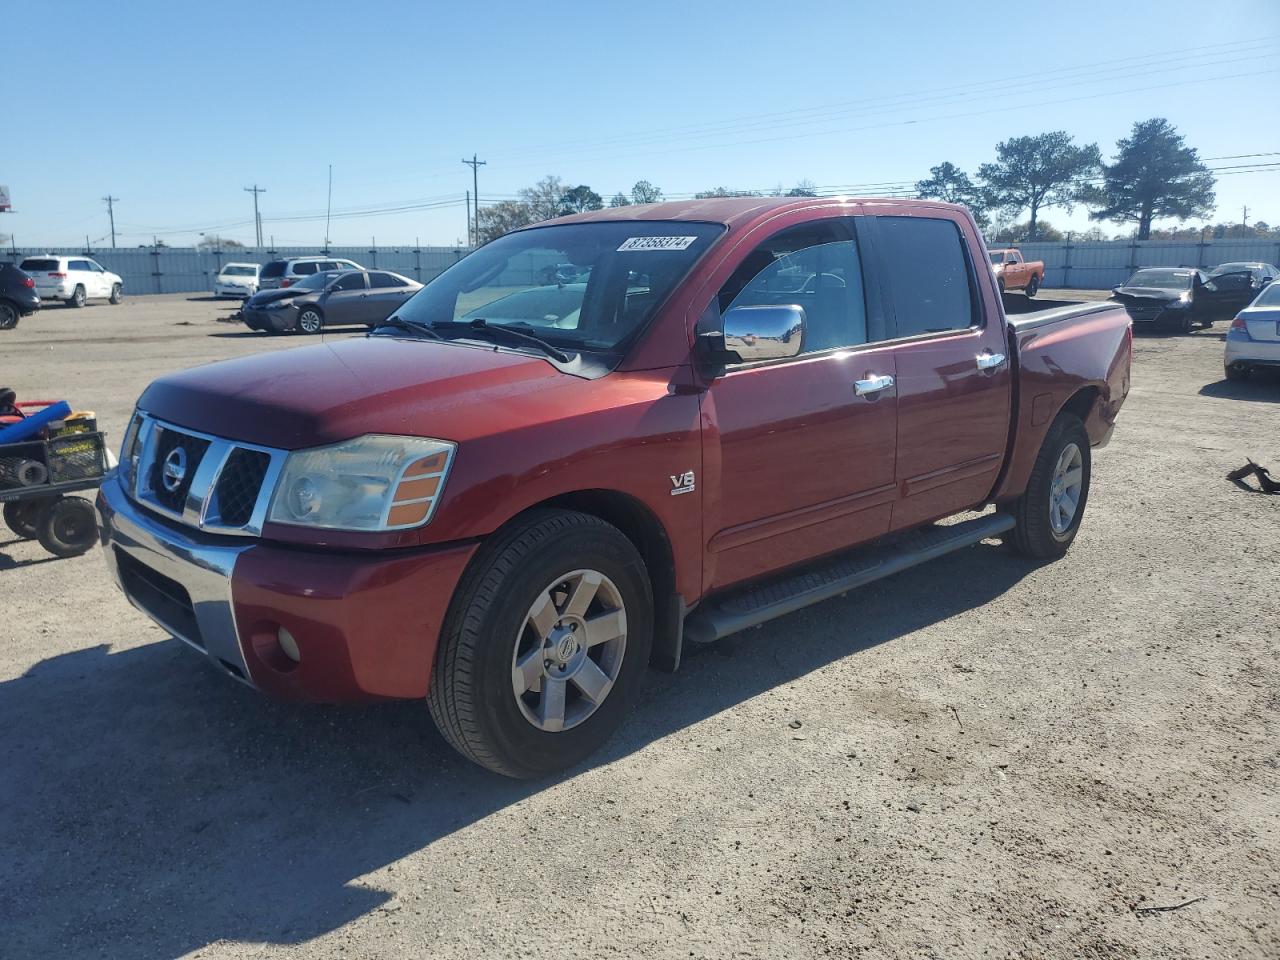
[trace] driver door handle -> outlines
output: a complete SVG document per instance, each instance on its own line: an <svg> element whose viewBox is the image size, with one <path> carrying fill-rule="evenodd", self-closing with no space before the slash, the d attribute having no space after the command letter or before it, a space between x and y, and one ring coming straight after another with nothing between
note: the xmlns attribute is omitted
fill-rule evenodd
<svg viewBox="0 0 1280 960"><path fill-rule="evenodd" d="M889 375L872 375L867 378L855 381L854 388L856 396L874 395L893 386L895 382L894 377Z"/></svg>
<svg viewBox="0 0 1280 960"><path fill-rule="evenodd" d="M991 373L996 371L1003 367L1006 361L1006 355L988 352L977 355L976 360L977 369L984 373Z"/></svg>

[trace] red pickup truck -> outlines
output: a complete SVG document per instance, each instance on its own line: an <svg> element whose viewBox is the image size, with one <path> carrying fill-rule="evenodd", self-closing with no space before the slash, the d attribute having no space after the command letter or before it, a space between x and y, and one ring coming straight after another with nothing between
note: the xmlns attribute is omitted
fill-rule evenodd
<svg viewBox="0 0 1280 960"><path fill-rule="evenodd" d="M199 367L151 383L129 424L117 475L103 485L97 506L108 565L131 602L236 679L277 697L317 701L424 698L445 737L469 759L509 776L537 776L579 762L617 727L650 665L672 671L691 644L703 644L987 538L1000 537L1031 558L1061 557L1077 533L1089 494L1091 449L1107 441L1130 384L1131 326L1123 307L1103 302L1007 319L976 225L963 207L920 201L745 198L614 208L543 223L492 241L432 281L370 335Z"/></svg>

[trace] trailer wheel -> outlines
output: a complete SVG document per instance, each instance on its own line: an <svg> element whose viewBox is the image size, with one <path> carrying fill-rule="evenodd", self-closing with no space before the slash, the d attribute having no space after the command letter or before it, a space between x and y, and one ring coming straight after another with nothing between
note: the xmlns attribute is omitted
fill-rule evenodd
<svg viewBox="0 0 1280 960"><path fill-rule="evenodd" d="M42 546L56 556L65 558L79 555L88 551L97 540L97 526L96 513L92 504L84 498L71 496L60 498L46 505L39 516L37 536Z"/></svg>
<svg viewBox="0 0 1280 960"><path fill-rule="evenodd" d="M1090 486L1091 452L1089 438L1082 421L1074 414L1062 412L1052 424L1037 456L1025 493L1008 508L1017 522L1005 541L1023 555L1044 560L1058 559L1065 554L1076 536L1085 510Z"/></svg>
<svg viewBox="0 0 1280 960"><path fill-rule="evenodd" d="M508 777L525 778L547 775L578 764L610 736L636 698L648 664L653 632L653 600L646 566L632 542L616 528L597 517L573 511L538 510L493 536L472 564L459 587L440 639L427 700L434 722L452 746L473 762Z"/></svg>
<svg viewBox="0 0 1280 960"><path fill-rule="evenodd" d="M6 524L13 533L23 539L35 539L38 535L38 527L37 523L40 511L48 502L44 500L25 500L5 503L3 507L3 517Z"/></svg>

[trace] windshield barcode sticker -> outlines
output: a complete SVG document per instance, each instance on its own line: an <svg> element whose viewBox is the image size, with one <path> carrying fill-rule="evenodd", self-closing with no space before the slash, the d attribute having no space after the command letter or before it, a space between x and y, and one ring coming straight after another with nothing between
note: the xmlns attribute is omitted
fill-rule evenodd
<svg viewBox="0 0 1280 960"><path fill-rule="evenodd" d="M617 252L652 251L678 251L687 249L697 238L693 236L650 236L646 237L633 237L626 240L617 248Z"/></svg>

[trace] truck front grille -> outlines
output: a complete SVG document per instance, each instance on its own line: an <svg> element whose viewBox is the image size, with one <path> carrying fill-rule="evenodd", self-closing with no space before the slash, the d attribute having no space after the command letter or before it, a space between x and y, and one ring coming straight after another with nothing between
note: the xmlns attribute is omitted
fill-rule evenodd
<svg viewBox="0 0 1280 960"><path fill-rule="evenodd" d="M137 454L137 467L121 474L132 478L131 497L148 509L182 523L213 533L246 536L259 536L272 489L288 452L232 441L163 422L140 411L130 429L131 444L125 458Z"/></svg>

